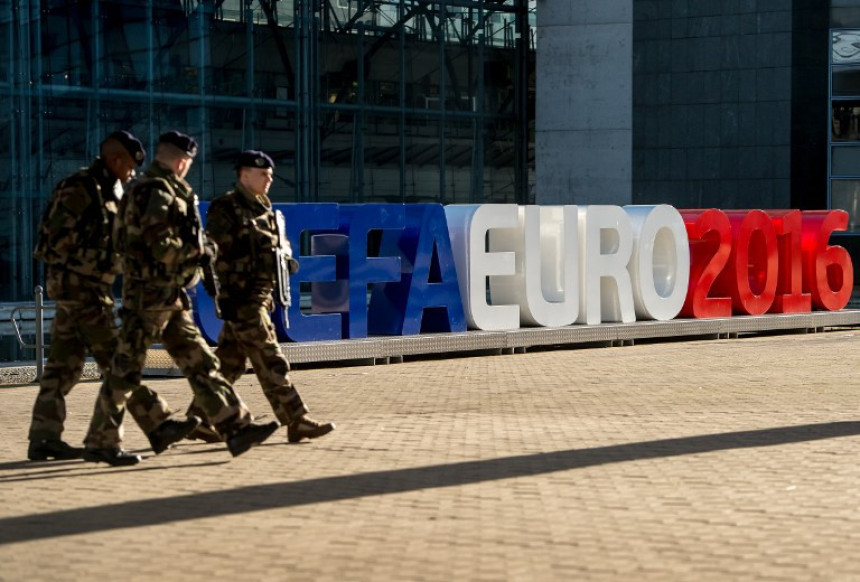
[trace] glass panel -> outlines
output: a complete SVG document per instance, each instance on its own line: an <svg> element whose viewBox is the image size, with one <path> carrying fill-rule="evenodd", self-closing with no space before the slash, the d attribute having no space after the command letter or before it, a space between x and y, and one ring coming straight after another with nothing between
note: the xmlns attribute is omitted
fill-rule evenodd
<svg viewBox="0 0 860 582"><path fill-rule="evenodd" d="M831 137L832 141L852 141L860 139L860 101L839 101L832 104L831 132Z"/></svg>
<svg viewBox="0 0 860 582"><path fill-rule="evenodd" d="M860 95L860 66L834 66L832 69L832 91L833 96L853 96Z"/></svg>
<svg viewBox="0 0 860 582"><path fill-rule="evenodd" d="M364 151L364 181L365 201L398 203L403 201L401 194L401 157L404 152L401 148L400 130L401 126L400 117L395 115L375 115L368 118L366 125L366 137Z"/></svg>
<svg viewBox="0 0 860 582"><path fill-rule="evenodd" d="M93 53L86 47L91 47L92 29L90 24L92 20L92 10L84 3L55 2L48 5L42 16L42 32L41 39L43 79L47 83L62 86L92 86L92 73Z"/></svg>
<svg viewBox="0 0 860 582"><path fill-rule="evenodd" d="M831 0L831 6L830 17L831 27L836 28L855 27L860 26L860 6L857 5L856 0Z"/></svg>
<svg viewBox="0 0 860 582"><path fill-rule="evenodd" d="M854 146L837 146L832 148L831 167L831 174L834 176L842 176L846 177L853 176L860 176L860 147Z"/></svg>
<svg viewBox="0 0 860 582"><path fill-rule="evenodd" d="M836 209L841 209L847 211L849 215L849 230L856 231L860 228L860 180L831 180L831 208Z"/></svg>
<svg viewBox="0 0 860 582"><path fill-rule="evenodd" d="M320 133L319 186L319 196L321 201L332 202L358 202L362 200L363 179L352 161L361 159L362 136L360 135L361 121L356 114L354 109L339 109L333 110L325 109L323 116L323 128Z"/></svg>
<svg viewBox="0 0 860 582"><path fill-rule="evenodd" d="M860 30L836 30L832 32L832 60L833 64L839 64L860 63Z"/></svg>
<svg viewBox="0 0 860 582"><path fill-rule="evenodd" d="M516 134L516 123L511 121L497 121L488 123L485 136L485 161L486 175L483 195L485 202L500 203L517 203L515 188L515 175L512 164L515 157L514 143Z"/></svg>
<svg viewBox="0 0 860 582"><path fill-rule="evenodd" d="M28 301L42 274L31 256L33 231L54 183L93 159L104 135L119 128L133 131L151 154L159 133L175 128L193 135L202 146L188 179L205 200L229 187L234 177L232 166L235 153L248 147L264 149L277 160L274 200L453 202L514 202L522 198L520 175L532 184L533 155L529 153L523 174L515 172L517 128L532 127L533 113L517 105L518 90L533 91L534 75L526 88L515 87L519 66L533 67L534 55L529 53L518 66L516 20L528 8L531 22L536 1L332 0L326 3L165 0L22 0L0 3L0 144L0 262L0 301ZM304 20L295 10L320 8Z"/></svg>
<svg viewBox="0 0 860 582"><path fill-rule="evenodd" d="M99 56L98 61L100 76L100 86L130 89L140 89L146 86L148 76L149 34L151 27L148 17L148 12L144 3L125 0L121 2L104 2L99 4L100 13L98 21L101 26L101 46L112 48Z"/></svg>

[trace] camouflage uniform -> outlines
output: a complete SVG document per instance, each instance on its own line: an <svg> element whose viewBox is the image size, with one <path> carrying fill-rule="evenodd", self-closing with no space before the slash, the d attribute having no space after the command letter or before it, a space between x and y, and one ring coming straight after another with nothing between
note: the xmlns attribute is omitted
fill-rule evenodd
<svg viewBox="0 0 860 582"><path fill-rule="evenodd" d="M215 269L220 283L218 303L224 323L215 354L220 359L222 372L232 384L245 372L246 357L250 360L267 399L281 424L288 425L307 414L308 410L289 377L290 367L279 346L270 313L274 309L272 296L276 279L275 250L278 244L278 237L271 203L267 196L257 197L237 185L235 189L213 201L208 208L206 232L219 248Z"/></svg>
<svg viewBox="0 0 860 582"><path fill-rule="evenodd" d="M114 252L111 235L122 190L122 184L110 171L101 158L97 158L92 164L60 182L53 191L52 198L40 224L40 239L33 256L47 264L47 295L56 301L56 309L50 332L50 349L33 411L29 434L29 441L59 440L63 431L66 414L65 397L80 379L88 349L104 373L109 370L111 358L117 344L117 331L113 309L114 305L111 288L120 267L119 255Z"/></svg>
<svg viewBox="0 0 860 582"><path fill-rule="evenodd" d="M193 321L186 289L197 282L200 263L204 253L201 228L196 210L196 196L187 182L157 162L149 167L142 178L122 201L119 212L122 225L118 239L123 255L123 305L121 310L122 326L110 374L102 386L86 442L88 449L109 449L118 447L122 437L122 421L126 404L143 431L148 434L172 415L167 403L152 391L130 393L139 386L148 346L160 340L190 382L196 401L208 421L227 437L249 425L251 418L247 408L220 373L217 359L203 339Z"/></svg>

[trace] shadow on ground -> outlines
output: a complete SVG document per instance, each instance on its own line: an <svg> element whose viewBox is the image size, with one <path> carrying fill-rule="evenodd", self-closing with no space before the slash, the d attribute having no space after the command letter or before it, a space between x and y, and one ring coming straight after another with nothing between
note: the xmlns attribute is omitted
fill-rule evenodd
<svg viewBox="0 0 860 582"><path fill-rule="evenodd" d="M357 498L464 485L502 479L530 476L636 460L663 458L735 449L773 446L860 435L860 421L803 425L631 443L584 449L576 449L475 461L347 475L183 495L170 498L148 499L40 514L0 519L0 545L125 528L157 525L166 523Z"/></svg>

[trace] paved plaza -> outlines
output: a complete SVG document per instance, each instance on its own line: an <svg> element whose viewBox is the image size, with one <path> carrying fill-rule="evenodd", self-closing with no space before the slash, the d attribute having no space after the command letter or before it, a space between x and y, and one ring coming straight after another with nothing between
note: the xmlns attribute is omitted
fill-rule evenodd
<svg viewBox="0 0 860 582"><path fill-rule="evenodd" d="M292 374L315 418L336 421L337 431L313 443L287 444L284 429L264 445L234 460L221 445L185 442L156 457L133 422L126 425L126 446L146 456L135 468L114 468L80 461L26 462L26 430L37 387L31 384L0 386L0 580L329 580L333 581L670 580L860 580L860 374L860 330L849 328L819 333L644 344L609 348L533 351L523 354L420 360L388 365L299 369ZM87 380L70 394L66 437L75 444L81 442L99 383ZM150 379L146 380L178 410L186 408L191 394L184 379ZM254 375L245 375L236 386L255 414L271 414Z"/></svg>

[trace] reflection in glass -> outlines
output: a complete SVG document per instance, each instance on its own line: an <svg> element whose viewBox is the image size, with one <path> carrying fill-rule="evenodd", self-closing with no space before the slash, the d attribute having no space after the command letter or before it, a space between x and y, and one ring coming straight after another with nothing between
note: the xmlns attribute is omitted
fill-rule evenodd
<svg viewBox="0 0 860 582"><path fill-rule="evenodd" d="M837 64L860 63L860 30L837 30L832 32L832 60L833 64Z"/></svg>
<svg viewBox="0 0 860 582"><path fill-rule="evenodd" d="M832 141L855 141L860 139L860 101L840 101L832 103L831 130L831 135Z"/></svg>
<svg viewBox="0 0 860 582"><path fill-rule="evenodd" d="M834 177L855 177L860 176L860 148L853 144L843 144L832 147L831 164L831 175Z"/></svg>
<svg viewBox="0 0 860 582"><path fill-rule="evenodd" d="M834 66L832 69L832 94L835 96L845 96L860 95L860 66Z"/></svg>
<svg viewBox="0 0 860 582"><path fill-rule="evenodd" d="M831 208L845 210L849 215L849 230L854 231L860 229L860 180L832 180L831 185Z"/></svg>

